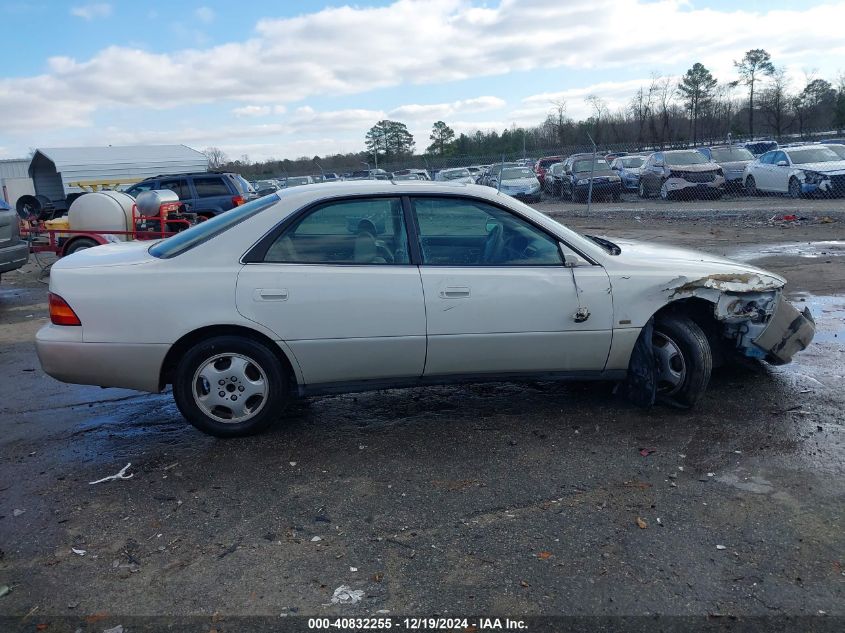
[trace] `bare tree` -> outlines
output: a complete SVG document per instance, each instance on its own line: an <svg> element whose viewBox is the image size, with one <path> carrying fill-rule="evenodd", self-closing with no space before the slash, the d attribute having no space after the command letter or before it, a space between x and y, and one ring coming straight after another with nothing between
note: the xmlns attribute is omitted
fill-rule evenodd
<svg viewBox="0 0 845 633"><path fill-rule="evenodd" d="M210 170L211 169L219 169L224 165L229 162L227 155L219 148L214 146L210 146L201 151L207 157Z"/></svg>
<svg viewBox="0 0 845 633"><path fill-rule="evenodd" d="M789 81L784 68L777 68L772 75L772 80L767 88L761 93L760 106L767 123L774 133L779 139L791 125L793 121L789 120L792 100L788 92Z"/></svg>

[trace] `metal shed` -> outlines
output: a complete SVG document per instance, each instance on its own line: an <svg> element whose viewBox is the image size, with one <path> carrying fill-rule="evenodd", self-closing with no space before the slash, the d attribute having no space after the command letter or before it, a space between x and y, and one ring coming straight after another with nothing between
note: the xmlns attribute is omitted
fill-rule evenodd
<svg viewBox="0 0 845 633"><path fill-rule="evenodd" d="M36 195L47 197L59 207L69 194L82 193L83 189L70 183L118 181L128 184L154 175L208 171L208 160L205 155L184 145L149 145L145 146L124 146L57 148L38 148L29 163L28 172L34 183Z"/></svg>
<svg viewBox="0 0 845 633"><path fill-rule="evenodd" d="M0 197L14 207L19 197L23 195L34 194L33 184L28 174L28 169L30 162L30 158L22 158L20 159L6 159L0 160Z"/></svg>

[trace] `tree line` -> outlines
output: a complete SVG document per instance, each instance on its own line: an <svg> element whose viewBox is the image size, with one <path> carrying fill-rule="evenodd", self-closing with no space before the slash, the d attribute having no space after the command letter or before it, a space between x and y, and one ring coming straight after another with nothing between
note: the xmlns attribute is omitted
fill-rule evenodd
<svg viewBox="0 0 845 633"><path fill-rule="evenodd" d="M343 172L382 167L388 170L413 165L440 167L457 161L458 157L473 157L483 162L509 157L586 147L591 137L598 146L606 148L646 149L721 143L730 137L736 140L765 136L780 139L788 135L804 138L814 133L835 131L840 135L845 127L845 72L832 83L809 72L801 89L793 89L782 66L776 66L766 49L751 49L734 62L736 77L730 81L720 83L702 63L696 62L679 78L655 74L633 94L626 106L612 112L601 97L592 94L586 98L591 115L577 121L567 115L567 104L564 100L552 101L546 119L535 126L457 133L444 121L434 121L425 151L417 155L415 139L404 122L388 120L377 121L365 134L363 151L354 153L253 162L246 156L231 161L217 148L206 148L211 168L236 171L251 178L319 173L319 167L326 171Z"/></svg>

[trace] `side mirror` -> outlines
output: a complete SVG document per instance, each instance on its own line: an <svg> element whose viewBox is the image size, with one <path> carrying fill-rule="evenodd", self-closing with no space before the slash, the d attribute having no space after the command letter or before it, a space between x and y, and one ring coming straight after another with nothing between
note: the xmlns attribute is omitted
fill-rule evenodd
<svg viewBox="0 0 845 633"><path fill-rule="evenodd" d="M787 167L789 166L787 161L783 160L776 162L776 166L783 167Z"/></svg>

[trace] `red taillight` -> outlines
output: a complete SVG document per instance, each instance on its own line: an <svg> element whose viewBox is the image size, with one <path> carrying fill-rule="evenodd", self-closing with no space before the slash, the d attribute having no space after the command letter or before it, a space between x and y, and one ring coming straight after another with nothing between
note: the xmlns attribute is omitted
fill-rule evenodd
<svg viewBox="0 0 845 633"><path fill-rule="evenodd" d="M69 326L81 326L81 322L73 310L65 300L60 296L49 292L49 310L51 322L56 325Z"/></svg>
<svg viewBox="0 0 845 633"><path fill-rule="evenodd" d="M239 206L245 203L246 202L243 196L239 195L237 196L233 196L232 198L232 202L235 207Z"/></svg>

